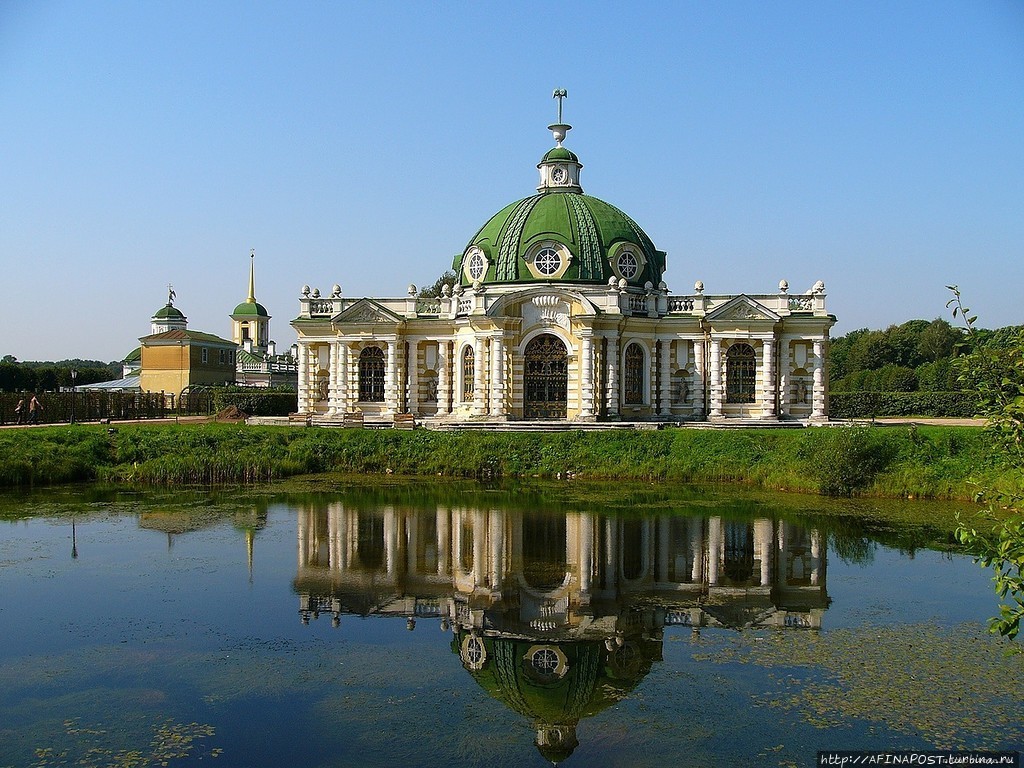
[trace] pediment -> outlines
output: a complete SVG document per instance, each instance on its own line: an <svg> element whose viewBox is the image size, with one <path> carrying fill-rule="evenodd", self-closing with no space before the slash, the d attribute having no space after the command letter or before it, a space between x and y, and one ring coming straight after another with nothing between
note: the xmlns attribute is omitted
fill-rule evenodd
<svg viewBox="0 0 1024 768"><path fill-rule="evenodd" d="M385 324L394 325L402 322L402 318L371 299L360 299L331 319L333 324Z"/></svg>
<svg viewBox="0 0 1024 768"><path fill-rule="evenodd" d="M721 321L760 322L776 322L780 321L780 316L763 305L742 294L735 297L722 306L715 309L708 313L707 318L709 322Z"/></svg>
<svg viewBox="0 0 1024 768"><path fill-rule="evenodd" d="M579 305L579 309L572 314L596 315L601 312L596 305L580 292L552 286L543 286L510 292L502 296L486 311L491 318L504 316L511 311L516 314L522 311L529 313L534 311L528 307L533 307L540 311L543 307L545 315L551 315L551 309L557 305L561 306L568 317L574 304Z"/></svg>

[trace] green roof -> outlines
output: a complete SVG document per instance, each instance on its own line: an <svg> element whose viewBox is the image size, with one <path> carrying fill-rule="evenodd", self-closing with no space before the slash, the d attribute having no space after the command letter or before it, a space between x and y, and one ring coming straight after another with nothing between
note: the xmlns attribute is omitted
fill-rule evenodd
<svg viewBox="0 0 1024 768"><path fill-rule="evenodd" d="M641 286L649 281L656 285L661 281L665 266L665 253L657 250L649 236L626 214L614 206L595 197L577 192L549 190L510 204L489 219L466 246L479 246L487 258L489 266L483 283L538 282L528 269L525 260L532 247L543 241L556 241L567 247L575 258L558 281L604 283L614 276L609 260L619 243L631 243L643 253L646 264L629 282ZM470 282L462 271L463 253L455 257L453 267L465 285Z"/></svg>
<svg viewBox="0 0 1024 768"><path fill-rule="evenodd" d="M140 342L158 342L165 341L169 342L180 341L203 342L232 347L236 347L235 343L212 334L196 331L184 329L174 329L164 332L150 335L140 338Z"/></svg>
<svg viewBox="0 0 1024 768"><path fill-rule="evenodd" d="M567 148L559 146L551 149L543 156L540 162L542 164L554 161L569 161L579 163L578 156Z"/></svg>
<svg viewBox="0 0 1024 768"><path fill-rule="evenodd" d="M127 363L141 361L141 347L137 347L134 349L123 358L122 362Z"/></svg>
<svg viewBox="0 0 1024 768"><path fill-rule="evenodd" d="M231 316L241 316L270 317L264 306L256 302L250 302L246 301L236 306Z"/></svg>
<svg viewBox="0 0 1024 768"><path fill-rule="evenodd" d="M182 312L169 303L157 310L153 315L153 319L186 319Z"/></svg>
<svg viewBox="0 0 1024 768"><path fill-rule="evenodd" d="M239 349L237 353L237 361L244 363L260 363L264 362L265 357L251 353L243 349Z"/></svg>

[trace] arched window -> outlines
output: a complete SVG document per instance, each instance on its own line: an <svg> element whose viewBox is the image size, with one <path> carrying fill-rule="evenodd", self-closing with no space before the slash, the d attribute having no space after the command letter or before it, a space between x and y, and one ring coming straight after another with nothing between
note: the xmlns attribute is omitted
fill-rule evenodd
<svg viewBox="0 0 1024 768"><path fill-rule="evenodd" d="M752 347L745 343L736 343L729 348L726 355L726 403L751 403L755 402L756 355Z"/></svg>
<svg viewBox="0 0 1024 768"><path fill-rule="evenodd" d="M462 398L463 402L473 401L474 389L475 352L472 346L467 345L463 351L462 362Z"/></svg>
<svg viewBox="0 0 1024 768"><path fill-rule="evenodd" d="M628 405L638 405L644 403L644 372L645 356L642 347L635 342L628 345L625 351L623 376L624 386L624 402Z"/></svg>
<svg viewBox="0 0 1024 768"><path fill-rule="evenodd" d="M359 359L359 400L365 402L384 402L385 366L385 358L383 350L378 347L366 347L361 351Z"/></svg>

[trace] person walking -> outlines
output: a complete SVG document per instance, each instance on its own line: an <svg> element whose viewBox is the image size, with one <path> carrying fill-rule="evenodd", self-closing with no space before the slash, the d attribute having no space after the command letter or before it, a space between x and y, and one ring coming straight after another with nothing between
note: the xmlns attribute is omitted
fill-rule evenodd
<svg viewBox="0 0 1024 768"><path fill-rule="evenodd" d="M42 411L42 405L35 395L34 393L30 400L28 408L29 410L29 415L28 424L38 424L39 413Z"/></svg>
<svg viewBox="0 0 1024 768"><path fill-rule="evenodd" d="M24 410L24 398L18 399L18 401L14 409L15 419L15 424L18 425L22 424L24 416L23 414Z"/></svg>

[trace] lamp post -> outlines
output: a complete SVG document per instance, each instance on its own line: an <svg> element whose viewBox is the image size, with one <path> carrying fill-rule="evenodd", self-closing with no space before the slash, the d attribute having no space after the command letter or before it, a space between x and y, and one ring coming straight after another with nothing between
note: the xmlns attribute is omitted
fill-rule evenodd
<svg viewBox="0 0 1024 768"><path fill-rule="evenodd" d="M76 415L75 411L76 401L76 383L78 372L75 368L70 371L72 383L71 398L71 424L74 424Z"/></svg>

